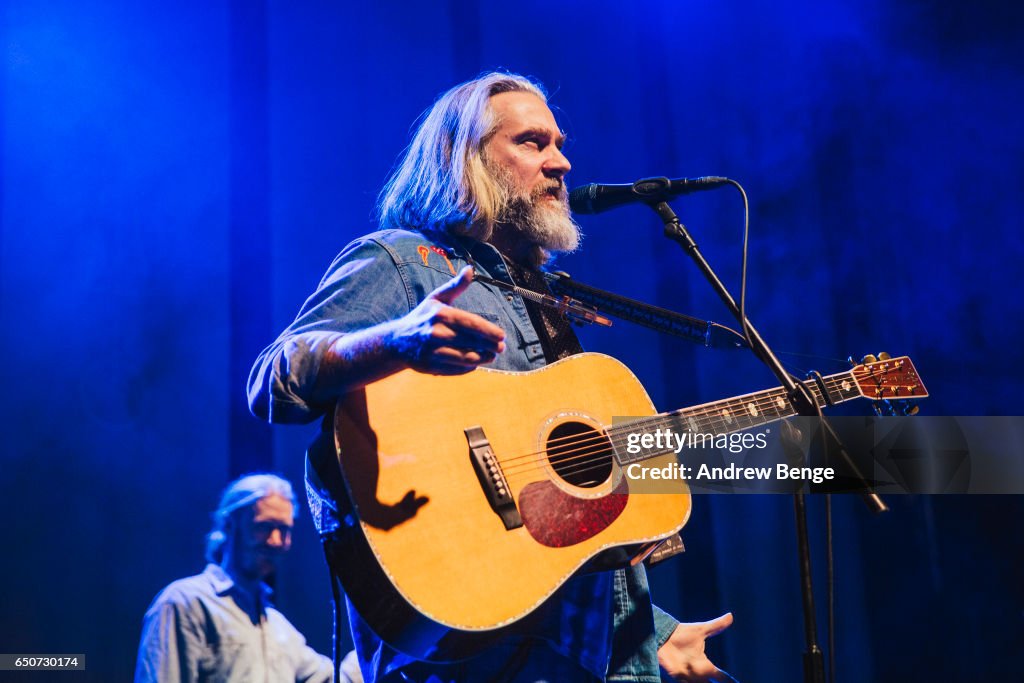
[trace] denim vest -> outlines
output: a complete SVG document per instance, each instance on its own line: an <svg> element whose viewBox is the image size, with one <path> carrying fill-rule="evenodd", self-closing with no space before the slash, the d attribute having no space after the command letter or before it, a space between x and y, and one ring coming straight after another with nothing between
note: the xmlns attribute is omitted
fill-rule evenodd
<svg viewBox="0 0 1024 683"><path fill-rule="evenodd" d="M249 400L253 414L273 422L309 422L333 407L309 403L322 356L338 336L402 317L470 262L480 274L505 282L512 281L501 255L491 245L460 237L439 238L402 230L384 230L354 241L336 258L294 322L258 358L249 379ZM659 683L656 649L669 638L678 621L651 605L646 575L642 566L575 577L526 620L520 638L543 641L597 679L618 682ZM505 330L506 349L488 367L512 371L527 371L547 364L543 349L521 296L476 280L452 304L482 316ZM377 640L350 608L353 634L368 681L387 681L412 661ZM335 506L312 466L307 468L307 488L313 518L321 535L333 531L338 523ZM476 681L463 664L457 678ZM548 651L530 656L542 662Z"/></svg>

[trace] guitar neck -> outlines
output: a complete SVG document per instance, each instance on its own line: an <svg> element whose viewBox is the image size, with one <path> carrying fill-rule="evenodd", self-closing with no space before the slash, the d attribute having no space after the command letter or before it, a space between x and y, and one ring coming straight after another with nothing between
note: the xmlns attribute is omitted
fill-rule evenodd
<svg viewBox="0 0 1024 683"><path fill-rule="evenodd" d="M617 424L608 430L616 460L623 466L673 452L669 450L654 452L648 449L636 454L629 453L625 446L628 434L653 433L659 429L668 429L676 433L689 431L694 434L727 434L769 424L798 414L789 400L785 388L779 387ZM819 408L848 401L863 396L853 370L824 377L821 386L815 381L805 382Z"/></svg>

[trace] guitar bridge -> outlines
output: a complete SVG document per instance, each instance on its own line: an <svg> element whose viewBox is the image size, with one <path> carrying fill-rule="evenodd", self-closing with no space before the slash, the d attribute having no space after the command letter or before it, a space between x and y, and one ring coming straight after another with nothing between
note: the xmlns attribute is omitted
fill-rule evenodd
<svg viewBox="0 0 1024 683"><path fill-rule="evenodd" d="M469 447L471 461L479 481L491 507L500 518L507 531L523 526L523 521L513 498L505 476L484 432L480 425L464 429Z"/></svg>

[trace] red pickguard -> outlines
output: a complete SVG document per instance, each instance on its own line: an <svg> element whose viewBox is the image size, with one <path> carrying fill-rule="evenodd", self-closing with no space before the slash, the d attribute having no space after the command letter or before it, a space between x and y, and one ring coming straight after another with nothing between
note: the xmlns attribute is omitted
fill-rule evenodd
<svg viewBox="0 0 1024 683"><path fill-rule="evenodd" d="M624 477L614 491L600 498L576 498L550 482L546 481L533 482L525 487L519 496L519 508L524 525L531 537L542 545L556 548L572 546L596 535L612 524L625 508L628 500L628 483Z"/></svg>

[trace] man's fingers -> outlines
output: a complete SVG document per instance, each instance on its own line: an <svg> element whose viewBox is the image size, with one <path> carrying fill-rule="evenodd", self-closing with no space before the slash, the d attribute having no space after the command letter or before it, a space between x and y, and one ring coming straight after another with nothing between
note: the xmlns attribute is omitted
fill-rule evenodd
<svg viewBox="0 0 1024 683"><path fill-rule="evenodd" d="M474 368L479 365L489 363L495 359L496 355L491 352L454 348L447 346L443 346L433 350L432 355L432 359L437 363L462 367Z"/></svg>
<svg viewBox="0 0 1024 683"><path fill-rule="evenodd" d="M482 354L498 355L504 351L505 346L503 341L482 337L475 333L446 326L438 326L428 344L433 348L449 347L453 349L465 352L476 352Z"/></svg>
<svg viewBox="0 0 1024 683"><path fill-rule="evenodd" d="M446 305L435 312L436 320L450 327L456 335L469 333L487 342L486 347L498 346L504 339L504 330L500 327L479 315L451 306L452 302L466 290L473 280L474 272L472 266L466 266L451 280L433 291L428 298ZM499 353L504 347L494 349Z"/></svg>
<svg viewBox="0 0 1024 683"><path fill-rule="evenodd" d="M428 297L449 305L460 295L465 291L472 282L473 278L473 270L472 266L464 266L459 273L448 282L431 292Z"/></svg>
<svg viewBox="0 0 1024 683"><path fill-rule="evenodd" d="M446 374L469 371L479 365L492 362L504 349L505 332L501 327L479 315L455 307L451 305L473 281L473 269L468 265L449 281L434 290L415 310L405 317L396 334L403 357L418 368Z"/></svg>
<svg viewBox="0 0 1024 683"><path fill-rule="evenodd" d="M450 329L450 340L466 340L473 339L484 342L483 346L498 352L503 351L504 330L497 325L476 314L452 307L449 307L437 313L437 319ZM454 345L459 345L457 341Z"/></svg>
<svg viewBox="0 0 1024 683"><path fill-rule="evenodd" d="M703 627L705 632L705 637L709 637L714 636L720 633L730 626L733 622L733 617L732 613L727 613L717 618L703 623Z"/></svg>
<svg viewBox="0 0 1024 683"><path fill-rule="evenodd" d="M417 364L419 369L435 374L444 375L455 375L467 373L484 364L492 362L497 355L491 353L460 349L447 346L440 346L423 353Z"/></svg>

